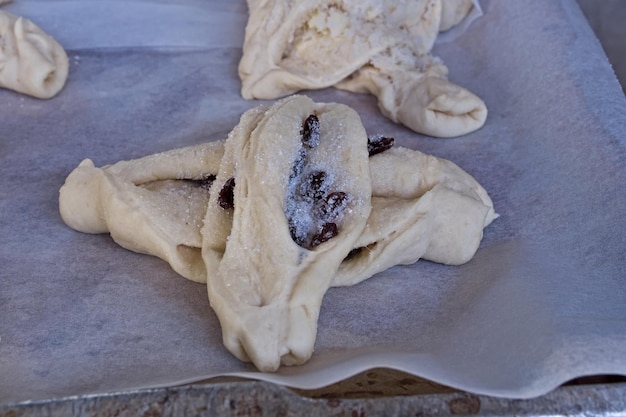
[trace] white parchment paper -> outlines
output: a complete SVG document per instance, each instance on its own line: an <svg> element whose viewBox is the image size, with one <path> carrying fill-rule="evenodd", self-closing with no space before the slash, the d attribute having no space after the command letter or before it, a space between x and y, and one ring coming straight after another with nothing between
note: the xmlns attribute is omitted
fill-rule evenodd
<svg viewBox="0 0 626 417"><path fill-rule="evenodd" d="M243 111L259 103L241 99L236 71L246 18L244 1L200 1L16 0L4 9L30 18L67 47L71 65L68 83L59 96L47 102L0 90L0 404L189 382L216 375L242 375L305 388L323 386L370 367L389 366L475 393L522 398L542 394L573 377L600 373L626 374L626 101L600 46L573 0L483 1L483 14L456 40L437 45L435 51L450 67L450 78L484 98L490 111L485 127L463 138L440 140L418 135L380 116L374 97L327 89L308 93L314 100L343 102L357 109L369 133L393 135L399 144L452 160L477 178L489 192L501 217L488 227L476 258L460 268L425 262L390 269L354 287L330 289L323 302L314 357L306 366L285 368L273 375L258 374L252 366L238 362L222 346L219 324L208 304L205 287L179 277L160 259L125 251L105 235L85 235L66 228L58 213L58 190L71 170L86 156L101 165L226 136Z"/></svg>

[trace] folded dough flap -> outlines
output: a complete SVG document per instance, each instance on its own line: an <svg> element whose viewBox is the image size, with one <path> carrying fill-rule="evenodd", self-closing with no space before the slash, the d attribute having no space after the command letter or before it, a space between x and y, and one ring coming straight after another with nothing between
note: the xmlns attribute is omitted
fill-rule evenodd
<svg viewBox="0 0 626 417"><path fill-rule="evenodd" d="M414 199L419 198L438 184L444 184L446 187L477 199L489 208L484 225L485 227L498 217L493 208L493 203L487 192L475 178L451 161L422 153L416 150L400 147L395 147L370 158L370 165L373 195L377 197L384 197L408 199Z"/></svg>
<svg viewBox="0 0 626 417"><path fill-rule="evenodd" d="M204 214L209 198L209 186L212 178L210 173L218 171L213 158L222 150L222 144L211 144L179 149L149 156L131 161L122 161L104 168L96 168L91 160L85 160L69 175L60 191L59 203L62 217L68 226L85 233L110 233L115 242L127 249L156 256L167 261L175 271L187 278L199 282L206 281L206 271L200 254L201 240L200 231Z"/></svg>
<svg viewBox="0 0 626 417"><path fill-rule="evenodd" d="M354 111L343 105L316 103L303 96L293 96L278 102L265 112L248 135L231 135L227 141L225 159L232 150L231 171L220 172L213 186L203 236L211 238L210 211L220 210L232 213L231 227L221 258L214 255L215 249L203 248L209 273L207 279L209 299L220 320L224 342L229 350L242 360L252 360L260 370L275 371L281 363L288 365L303 363L312 353L321 301L339 265L361 233L369 214L371 189L368 164L367 137L359 117ZM216 269L212 264L217 258L219 262ZM226 201L232 191L232 202Z"/></svg>
<svg viewBox="0 0 626 417"><path fill-rule="evenodd" d="M491 200L484 189L469 175L452 162L426 155L420 152L398 147L372 157L370 163L372 182L372 210L364 230L351 252L342 263L332 282L333 286L353 285L397 264L411 264L421 259L452 265L464 264L473 257L481 241L483 229L496 217Z"/></svg>

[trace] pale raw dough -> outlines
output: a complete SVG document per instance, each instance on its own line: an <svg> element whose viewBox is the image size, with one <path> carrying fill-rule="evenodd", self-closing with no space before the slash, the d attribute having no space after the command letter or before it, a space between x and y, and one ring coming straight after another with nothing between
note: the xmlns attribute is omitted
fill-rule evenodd
<svg viewBox="0 0 626 417"><path fill-rule="evenodd" d="M188 279L207 283L208 298L221 323L224 345L239 359L253 362L260 370L273 371L281 365L303 364L311 356L316 336L317 320L323 295L329 287L352 285L395 265L412 263L421 258L456 266L470 260L478 248L484 228L497 217L488 194L475 179L452 162L398 146L369 157L367 147L367 137L358 114L344 105L316 103L303 96L291 96L270 106L262 105L245 112L226 140L174 150L98 168L86 159L70 174L60 192L60 209L63 220L72 228L87 233L110 233L114 240L127 249L160 257L170 263L173 269ZM322 192L345 191L348 203L335 220L338 233L316 247L295 244L300 231L316 230L319 225L311 214L318 212L304 180L320 170L326 173ZM312 113L319 119L319 145L310 148L303 143L303 123ZM225 189L232 177L232 207L223 207ZM214 179L209 191L201 181L211 175Z"/></svg>
<svg viewBox="0 0 626 417"><path fill-rule="evenodd" d="M442 12L439 30L440 32L447 31L458 24L469 14L473 7L473 0L442 0Z"/></svg>
<svg viewBox="0 0 626 417"><path fill-rule="evenodd" d="M429 55L444 18L446 27L458 23L472 8L457 0L419 0L407 2L368 0L319 1L271 0L261 2L248 0L249 15L239 72L242 83L241 95L245 98L273 99L305 89L317 89L332 86L356 92L375 94L383 115L418 132L437 137L450 137L463 135L480 128L486 120L487 110L483 101L471 92L448 81L447 69L443 63Z"/></svg>
<svg viewBox="0 0 626 417"><path fill-rule="evenodd" d="M165 152L130 161L123 161L101 168L96 168L91 160L87 159L71 172L60 190L59 205L61 216L68 226L85 233L110 233L115 242L127 249L160 257L169 263L176 272L193 281L206 282L206 269L201 258L201 240L200 231L209 196L208 187L199 186L200 181L216 173L223 150L223 142L212 142L204 144Z"/></svg>
<svg viewBox="0 0 626 417"><path fill-rule="evenodd" d="M370 166L373 192L371 213L366 226L355 246L355 251L341 265L332 283L333 286L353 285L395 265L402 264L411 264L421 259L452 265L467 263L474 255L482 238L482 230L497 217L491 200L484 188L472 177L452 162L409 149L396 147L370 158Z"/></svg>
<svg viewBox="0 0 626 417"><path fill-rule="evenodd" d="M415 56L408 49L396 48L376 57L349 77L337 84L335 87L355 92L368 92L378 97L379 108L385 116L418 132L437 137L454 137L463 135L478 129L484 124L487 116L487 109L483 101L471 92L447 80L448 69L439 59L428 56ZM410 70L419 67L420 71Z"/></svg>
<svg viewBox="0 0 626 417"><path fill-rule="evenodd" d="M350 251L365 226L370 210L371 183L369 176L367 137L359 117L352 109L340 104L317 104L302 95L280 100L260 115L256 110L242 118L242 122L227 139L223 161L213 186L205 220L202 250L208 272L207 284L209 300L220 321L225 346L241 360L251 360L261 371L275 371L281 364L290 365L302 364L311 357L317 331L317 321L322 299L341 262ZM289 227L307 227L316 220L304 205L296 207L289 191L300 189L299 183L290 182L294 167L303 152L307 155L302 177L307 177L308 173L321 170L327 173L325 189L346 192L347 202L336 221L338 234L313 248L305 248L295 243ZM319 145L309 149L302 142L303 122L313 113L319 118L320 130ZM229 178L235 178L234 209L223 209L219 203L219 191ZM225 243L222 235L216 236L214 231L222 228L230 229ZM295 209L294 223L290 224L286 216Z"/></svg>
<svg viewBox="0 0 626 417"><path fill-rule="evenodd" d="M50 98L56 95L64 86L68 75L68 59L65 51L61 45L32 22L22 17L18 17L6 12L0 11L0 86L21 93L44 99Z"/></svg>

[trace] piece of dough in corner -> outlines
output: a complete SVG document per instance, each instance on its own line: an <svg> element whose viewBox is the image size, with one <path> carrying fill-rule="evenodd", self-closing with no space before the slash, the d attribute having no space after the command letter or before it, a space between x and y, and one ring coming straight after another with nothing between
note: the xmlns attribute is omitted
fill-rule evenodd
<svg viewBox="0 0 626 417"><path fill-rule="evenodd" d="M8 89L42 99L47 99L56 95L64 87L68 74L69 65L66 52L60 44L31 21L22 17L18 17L6 12L0 11L0 64L0 87Z"/></svg>

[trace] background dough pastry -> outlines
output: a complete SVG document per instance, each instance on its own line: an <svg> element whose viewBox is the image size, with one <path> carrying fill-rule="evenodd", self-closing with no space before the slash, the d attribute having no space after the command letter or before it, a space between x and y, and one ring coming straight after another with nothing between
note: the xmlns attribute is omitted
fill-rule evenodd
<svg viewBox="0 0 626 417"><path fill-rule="evenodd" d="M472 1L448 0L421 0L409 2L344 0L337 2L311 0L299 2L288 0L274 0L265 2L249 1L249 17L239 70L242 83L241 93L244 98L274 99L305 89L317 89L333 86L355 92L370 93L377 96L382 113L393 120L421 133L437 137L450 137L463 135L480 128L485 122L487 110L483 101L469 91L446 80L448 72L443 62L429 55L438 33L458 23L472 9Z"/></svg>
<svg viewBox="0 0 626 417"><path fill-rule="evenodd" d="M44 99L50 98L56 95L64 86L68 75L68 58L62 46L31 21L22 17L18 17L6 12L0 11L0 86L21 93Z"/></svg>

